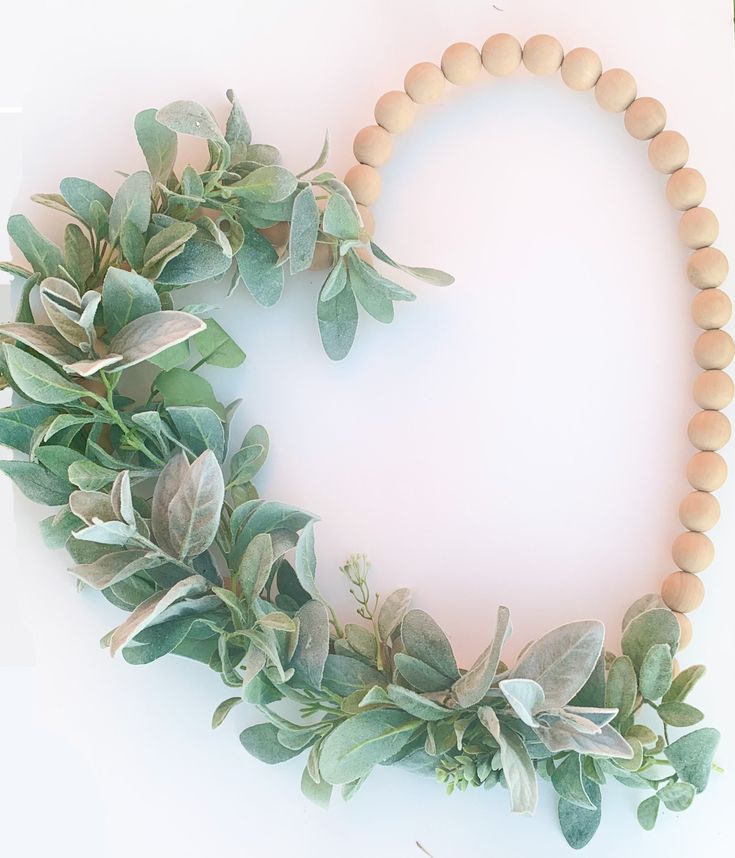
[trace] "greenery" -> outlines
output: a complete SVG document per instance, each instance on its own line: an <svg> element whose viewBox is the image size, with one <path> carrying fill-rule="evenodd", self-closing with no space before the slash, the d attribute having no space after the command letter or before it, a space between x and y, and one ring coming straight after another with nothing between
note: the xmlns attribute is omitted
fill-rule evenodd
<svg viewBox="0 0 735 858"><path fill-rule="evenodd" d="M301 789L312 800L326 806L336 785L349 799L377 765L399 765L434 775L450 793L476 787L507 789L512 812L534 812L540 775L559 795L559 821L569 845L579 849L591 839L601 819L601 787L611 779L642 792L637 818L645 829L653 828L661 808L683 811L707 785L719 734L709 727L672 735L703 720L687 697L705 669L695 665L674 676L679 624L657 597L644 596L625 615L620 657L606 653L601 622L573 622L555 629L527 646L511 667L502 658L511 629L509 611L499 607L494 638L469 669L460 670L445 634L402 588L383 599L371 594L365 557L351 557L341 569L356 603L356 622L343 624L317 588L313 514L260 496L252 483L268 454L268 433L258 425L235 450L228 429L237 403L224 405L197 369L205 364L237 368L246 355L215 320L210 305L174 306L174 294L181 286L225 276L245 286L259 303L271 306L282 293L285 273L307 270L320 243L330 247L333 262L318 299L318 320L325 349L332 358L345 357L355 336L358 303L382 322L393 318L393 302L414 297L363 259L368 245L379 260L402 269L367 237L348 189L323 168L327 147L313 167L297 175L281 167L276 149L252 142L247 120L231 92L232 110L223 134L207 109L186 101L138 114L134 128L150 169L127 175L114 197L86 179L65 178L58 194L37 195L36 200L69 216L62 248L43 237L24 216L12 216L7 229L31 267L2 266L25 281L16 320L2 326L2 380L16 393L13 406L0 410L0 442L25 455L0 466L31 500L57 508L41 525L48 546L68 549L76 578L129 614L102 642L132 664L147 664L169 653L198 661L217 671L232 692L212 716L215 728L241 703L254 704L266 720L241 732L242 747L267 764L306 756ZM173 173L178 133L204 137L210 158L202 173L187 165L178 178ZM142 365L156 369L145 401L135 401L120 392L122 381L141 378ZM291 226L286 246L276 250L260 230L285 221ZM431 269L403 269L439 284L452 279Z"/></svg>

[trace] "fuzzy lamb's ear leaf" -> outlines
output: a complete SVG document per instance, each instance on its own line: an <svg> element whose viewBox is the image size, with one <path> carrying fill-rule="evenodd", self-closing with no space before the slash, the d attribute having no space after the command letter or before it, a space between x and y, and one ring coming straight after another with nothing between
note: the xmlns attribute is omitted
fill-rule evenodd
<svg viewBox="0 0 735 858"><path fill-rule="evenodd" d="M144 233L149 225L151 214L151 175L146 171L139 171L129 176L123 181L114 198L109 213L109 221L110 239L114 242L119 241L127 226L140 234Z"/></svg>
<svg viewBox="0 0 735 858"><path fill-rule="evenodd" d="M558 816L562 832L567 843L574 849L582 849L589 843L599 827L601 819L601 793L599 785L588 779L585 779L584 786L589 795L591 802L595 805L595 809L588 809L560 798L558 805Z"/></svg>
<svg viewBox="0 0 735 858"><path fill-rule="evenodd" d="M301 749L295 750L286 748L278 741L278 728L270 723L263 723L246 728L240 735L240 741L246 751L260 761L269 764L278 764L289 760L301 753Z"/></svg>
<svg viewBox="0 0 735 858"><path fill-rule="evenodd" d="M156 111L155 118L158 122L174 132L191 135L213 141L222 144L225 140L212 114L203 106L193 101L177 100Z"/></svg>
<svg viewBox="0 0 735 858"><path fill-rule="evenodd" d="M321 338L324 349L328 356L333 360L341 360L346 357L353 345L358 325L358 308L353 290L348 284L329 300L318 300L317 305L317 313Z"/></svg>
<svg viewBox="0 0 735 858"><path fill-rule="evenodd" d="M541 709L544 703L544 692L542 687L534 681L529 679L508 679L500 681L499 686L506 699L521 721L531 727L537 726L537 722L533 714Z"/></svg>
<svg viewBox="0 0 735 858"><path fill-rule="evenodd" d="M380 638L383 642L387 642L401 623L410 606L411 600L411 591L406 588L400 588L388 596L384 601L380 609L378 616L378 630Z"/></svg>
<svg viewBox="0 0 735 858"><path fill-rule="evenodd" d="M257 535L249 542L238 567L237 578L240 584L243 596L248 602L252 602L262 591L268 579L274 561L273 544L271 534L262 533Z"/></svg>
<svg viewBox="0 0 735 858"><path fill-rule="evenodd" d="M179 452L169 460L159 475L153 494L151 526L158 545L169 555L174 556L175 552L169 528L169 508L179 488L183 484L189 469L189 464L184 452Z"/></svg>
<svg viewBox="0 0 735 858"><path fill-rule="evenodd" d="M502 769L507 783L512 812L532 814L535 810L538 799L538 783L534 766L522 739L514 731L504 728L499 722L494 710L489 707L479 707L478 716L481 722L490 733L499 745Z"/></svg>
<svg viewBox="0 0 735 858"><path fill-rule="evenodd" d="M207 550L215 538L219 524L221 510L224 498L224 482L221 469L213 452L208 449L192 463L168 508L169 520L168 529L172 545L178 558L195 557Z"/></svg>
<svg viewBox="0 0 735 858"><path fill-rule="evenodd" d="M176 158L177 150L177 138L176 134L156 119L156 109L148 109L138 113L135 118L134 126L137 139L145 158L154 183L166 183L172 172Z"/></svg>
<svg viewBox="0 0 735 858"><path fill-rule="evenodd" d="M638 672L646 655L650 648L656 644L668 644L672 658L677 652L680 636L680 627L672 611L665 609L650 609L639 614L630 621L623 634L621 644L623 654L629 657Z"/></svg>
<svg viewBox="0 0 735 858"><path fill-rule="evenodd" d="M673 662L670 648L668 644L662 643L653 645L644 656L640 670L639 689L644 699L651 701L660 700L670 687L673 677Z"/></svg>
<svg viewBox="0 0 735 858"><path fill-rule="evenodd" d="M152 357L169 348L190 338L205 328L205 323L194 315L178 311L157 311L140 317L129 323L113 337L109 344L110 353L122 355L122 361L116 365L116 370L126 369Z"/></svg>
<svg viewBox="0 0 735 858"><path fill-rule="evenodd" d="M321 687L324 669L329 650L329 619L326 607L320 601L312 600L300 607L296 615L299 622L298 641L290 665L295 671L295 675L309 687L318 691Z"/></svg>
<svg viewBox="0 0 735 858"><path fill-rule="evenodd" d="M584 777L582 767L582 757L575 753L570 753L556 768L551 777L551 782L558 795L566 801L588 810L595 810L596 806L590 797L585 785L589 780Z"/></svg>
<svg viewBox="0 0 735 858"><path fill-rule="evenodd" d="M626 628L631 621L642 613L649 610L664 608L666 607L662 598L659 594L651 593L646 594L635 601L627 610L623 618L621 626L621 631L625 631Z"/></svg>
<svg viewBox="0 0 735 858"><path fill-rule="evenodd" d="M712 767L713 759L720 737L719 732L712 728L702 728L681 737L664 749L664 754L675 770L681 780L693 785L697 792L701 792L706 788Z"/></svg>
<svg viewBox="0 0 735 858"><path fill-rule="evenodd" d="M58 373L41 360L15 346L5 343L3 349L6 366L12 380L28 399L44 404L63 404L73 402L90 395L90 392Z"/></svg>
<svg viewBox="0 0 735 858"><path fill-rule="evenodd" d="M706 669L703 665L693 665L684 669L673 681L670 688L663 697L663 703L676 702L683 702L696 684L705 675Z"/></svg>
<svg viewBox="0 0 735 858"><path fill-rule="evenodd" d="M511 633L510 612L505 606L499 606L497 614L497 622L495 635L491 644L479 657L475 663L453 686L453 695L461 707L468 708L480 702L489 689L495 676L500 659L502 649Z"/></svg>
<svg viewBox="0 0 735 858"><path fill-rule="evenodd" d="M34 271L46 277L55 276L58 272L59 266L63 265L63 254L60 248L40 233L24 215L17 214L10 217L7 224L7 231L10 236L29 262Z"/></svg>
<svg viewBox="0 0 735 858"><path fill-rule="evenodd" d="M605 706L618 708L618 720L627 719L633 711L638 691L636 672L631 659L626 656L621 656L613 661L608 672L608 676L605 694Z"/></svg>
<svg viewBox="0 0 735 858"><path fill-rule="evenodd" d="M414 609L406 614L401 625L401 637L405 653L423 662L449 679L459 679L459 673L449 640L434 620L426 612Z"/></svg>
<svg viewBox="0 0 735 858"><path fill-rule="evenodd" d="M251 129L243 109L237 97L232 89L227 89L226 96L232 106L226 125L225 138L231 149L231 161L234 166L247 158L247 151L252 139Z"/></svg>

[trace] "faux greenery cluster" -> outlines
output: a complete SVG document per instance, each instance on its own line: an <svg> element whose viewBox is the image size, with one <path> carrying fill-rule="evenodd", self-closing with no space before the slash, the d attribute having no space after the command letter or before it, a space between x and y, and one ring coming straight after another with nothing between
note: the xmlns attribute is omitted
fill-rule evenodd
<svg viewBox="0 0 735 858"><path fill-rule="evenodd" d="M231 92L232 110L223 135L208 110L187 101L139 114L134 125L149 168L126 177L114 197L82 178L63 179L60 192L35 198L69 216L62 249L44 237L22 216L11 217L8 229L33 270L5 264L4 269L25 279L17 319L1 327L3 384L14 388L15 404L0 411L0 442L27 456L0 465L30 499L59 509L41 524L48 546L68 549L77 579L129 614L102 642L132 664L146 664L170 653L205 663L235 692L214 711L215 727L241 702L256 704L266 721L241 732L242 745L260 760L275 764L304 753L303 793L326 805L336 785L350 798L377 765L399 765L434 774L450 791L499 785L507 790L513 812L533 812L541 775L559 795L559 818L565 838L576 849L588 843L601 819L601 787L610 778L645 794L637 815L646 830L654 826L660 807L681 811L706 787L719 734L706 727L672 738L669 729L695 726L704 716L686 700L705 668L693 665L674 677L673 659L679 643L679 624L656 596L640 598L625 615L620 657L605 652L603 624L589 620L560 626L526 647L512 667L501 660L510 631L509 611L500 607L493 639L468 670L459 669L446 635L426 613L410 608L410 591L401 588L384 599L370 595L365 557L352 557L343 568L362 622L342 624L317 587L313 514L259 497L252 482L268 454L268 434L256 425L231 452L228 426L236 404L222 405L197 369L204 364L236 368L246 355L211 316L209 305L173 306L175 289L232 272L232 285L242 281L258 302L269 306L281 296L285 267L295 273L309 268L318 242L331 247L334 261L318 300L319 326L328 355L345 356L355 336L358 302L381 322L392 319L393 303L413 296L366 264L359 252L369 245L380 260L394 264L366 235L347 187L322 169L327 148L313 168L297 176L280 166L275 148L251 143L250 129ZM211 159L202 173L187 165L178 179L173 172L178 132L207 138ZM146 401L132 400L119 389L144 364L156 368ZM291 225L288 244L278 252L258 230L284 220ZM410 270L439 284L451 279L431 269Z"/></svg>

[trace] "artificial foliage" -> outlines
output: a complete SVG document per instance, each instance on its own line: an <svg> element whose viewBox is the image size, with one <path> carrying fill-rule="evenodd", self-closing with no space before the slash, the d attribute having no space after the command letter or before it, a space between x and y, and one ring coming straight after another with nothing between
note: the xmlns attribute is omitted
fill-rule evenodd
<svg viewBox="0 0 735 858"><path fill-rule="evenodd" d="M223 134L209 110L188 101L137 114L134 128L149 169L126 175L114 196L86 179L64 178L58 194L38 194L34 199L69 216L62 247L43 237L23 215L11 216L7 229L30 266L2 265L24 282L15 321L2 326L2 383L14 389L14 405L0 410L0 442L25 456L0 463L0 467L31 500L57 509L40 525L47 545L68 550L79 584L95 589L128 615L102 642L132 665L144 665L170 653L199 662L218 672L231 693L214 711L213 727L244 703L257 707L264 720L240 734L241 746L266 764L303 756L302 792L326 806L335 786L350 799L378 765L399 765L434 776L450 793L476 787L505 789L513 812L533 813L541 777L557 792L560 829L573 848L586 846L600 824L603 786L613 780L639 792L638 818L644 829L653 829L661 809L684 811L707 785L719 736L688 698L705 669L697 664L674 675L680 631L676 618L655 595L638 598L623 620L621 655L606 650L602 622L577 620L555 629L526 646L512 666L502 659L511 628L508 609L498 607L493 639L468 670L459 668L447 637L427 613L411 608L411 592L400 588L384 599L371 595L366 558L353 556L341 569L356 603L356 621L343 623L317 588L313 514L286 504L260 498L253 482L268 453L268 435L262 426L250 428L239 447L232 445L228 428L237 403L223 405L198 369L203 366L238 367L246 355L212 316L215 307L178 301L179 289L197 282L227 280L230 291L242 284L261 305L271 306L282 294L286 274L308 270L319 244L328 246L332 262L317 299L317 319L326 353L335 360L346 356L355 336L359 306L381 322L393 319L393 303L415 297L369 264L368 248L378 260L440 285L452 279L434 269L400 267L370 239L348 188L325 169L327 146L314 166L296 175L281 165L276 148L252 142L250 128L236 97L230 92L231 111ZM177 134L206 138L210 158L203 171L188 165L176 175ZM128 381L153 376L142 401L120 393ZM271 245L266 228L285 222L290 226L284 247Z"/></svg>

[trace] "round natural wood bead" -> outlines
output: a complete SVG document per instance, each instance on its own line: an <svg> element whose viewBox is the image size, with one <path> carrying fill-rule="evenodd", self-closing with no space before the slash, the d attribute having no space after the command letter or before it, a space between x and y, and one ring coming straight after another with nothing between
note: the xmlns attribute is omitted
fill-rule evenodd
<svg viewBox="0 0 735 858"><path fill-rule="evenodd" d="M618 68L613 68L602 73L595 87L595 97L600 107L609 112L617 113L625 111L635 99L637 94L637 83L631 74L625 70Z"/></svg>
<svg viewBox="0 0 735 858"><path fill-rule="evenodd" d="M731 378L728 374L720 370L707 370L699 375L694 384L693 394L695 402L700 408L719 411L725 408L732 402L735 391L735 387Z"/></svg>
<svg viewBox="0 0 735 858"><path fill-rule="evenodd" d="M678 659L674 658L672 661L672 679L675 679L681 672L681 665Z"/></svg>
<svg viewBox="0 0 735 858"><path fill-rule="evenodd" d="M680 220L678 232L680 240L688 247L695 249L704 248L714 243L719 233L719 222L714 213L708 208L697 206L684 212Z"/></svg>
<svg viewBox="0 0 735 858"><path fill-rule="evenodd" d="M441 60L441 69L445 78L451 83L458 86L468 85L478 78L482 69L482 59L479 51L474 45L463 42L459 42L452 45L445 50Z"/></svg>
<svg viewBox="0 0 735 858"><path fill-rule="evenodd" d="M712 562L714 558L714 547L712 541L703 533L687 531L676 537L672 546L672 557L676 566L682 571L697 574L705 570Z"/></svg>
<svg viewBox="0 0 735 858"><path fill-rule="evenodd" d="M355 137L353 145L353 151L357 161L372 167L380 167L387 163L393 151L393 139L390 133L379 125L369 125L360 130Z"/></svg>
<svg viewBox="0 0 735 858"><path fill-rule="evenodd" d="M415 102L403 91L394 90L386 93L377 101L375 108L375 118L377 123L390 133L402 133L409 129L415 120L417 108Z"/></svg>
<svg viewBox="0 0 735 858"><path fill-rule="evenodd" d="M711 247L704 247L691 254L687 266L687 272L690 282L698 288L703 289L713 288L721 285L727 277L729 272L729 261L723 252L717 248Z"/></svg>
<svg viewBox="0 0 735 858"><path fill-rule="evenodd" d="M692 531L701 532L709 530L717 524L720 516L720 505L716 498L709 492L695 491L688 494L681 502L679 508L679 518L683 526Z"/></svg>
<svg viewBox="0 0 735 858"><path fill-rule="evenodd" d="M510 34L501 33L494 35L487 39L483 46L481 56L483 65L489 74L500 77L507 76L514 73L518 68L522 59L522 49L518 40Z"/></svg>
<svg viewBox="0 0 735 858"><path fill-rule="evenodd" d="M350 190L357 203L367 206L373 205L379 198L382 184L380 175L375 168L365 164L357 164L350 169L345 177L344 182Z"/></svg>
<svg viewBox="0 0 735 858"><path fill-rule="evenodd" d="M666 605L673 611L681 613L689 613L700 606L704 598L704 586L700 578L688 572L677 571L668 575L662 584L661 595Z"/></svg>
<svg viewBox="0 0 735 858"><path fill-rule="evenodd" d="M691 486L698 491L713 492L719 489L725 482L727 478L727 465L725 461L718 453L709 451L695 453L691 458L687 466L687 478Z"/></svg>
<svg viewBox="0 0 735 858"><path fill-rule="evenodd" d="M335 250L334 245L322 242L318 242L315 247L315 251L310 270L315 271L321 271L331 269L334 264L335 256Z"/></svg>
<svg viewBox="0 0 735 858"><path fill-rule="evenodd" d="M585 91L593 88L599 79L602 72L602 63L597 53L590 49L582 47L574 49L565 55L561 68L561 75L564 82L570 89L577 91Z"/></svg>
<svg viewBox="0 0 735 858"><path fill-rule="evenodd" d="M373 237L375 230L375 219L372 210L368 207L359 203L357 207L361 217L363 226L369 235Z"/></svg>
<svg viewBox="0 0 735 858"><path fill-rule="evenodd" d="M287 221L282 221L271 226L258 230L274 247L282 247L286 245L289 239L290 231L290 225Z"/></svg>
<svg viewBox="0 0 735 858"><path fill-rule="evenodd" d="M695 342L694 351L695 359L700 367L707 370L716 369L725 369L731 362L735 354L735 344L732 338L727 332L720 330L707 330L700 335Z"/></svg>
<svg viewBox="0 0 735 858"><path fill-rule="evenodd" d="M703 410L694 415L688 424L688 437L693 446L702 451L716 451L722 448L729 442L731 435L731 427L729 419L719 411Z"/></svg>
<svg viewBox="0 0 735 858"><path fill-rule="evenodd" d="M532 74L542 76L548 76L558 71L562 63L564 56L563 48L559 41L551 35L541 34L532 37L524 44L522 55L523 63Z"/></svg>
<svg viewBox="0 0 735 858"><path fill-rule="evenodd" d="M678 132L671 130L664 130L653 138L649 144L648 155L652 166L658 171L665 174L670 174L686 165L689 157L689 146L687 140Z"/></svg>
<svg viewBox="0 0 735 858"><path fill-rule="evenodd" d="M713 288L701 291L696 294L692 302L692 318L699 327L706 330L721 328L728 323L732 314L732 304L728 295L720 289Z"/></svg>
<svg viewBox="0 0 735 858"><path fill-rule="evenodd" d="M667 183L666 193L669 203L677 210L684 211L700 205L706 195L706 181L698 170L686 167L672 173Z"/></svg>
<svg viewBox="0 0 735 858"><path fill-rule="evenodd" d="M691 642L693 633L692 623L686 614L679 612L673 612L676 618L680 629L680 637L678 645L678 651L681 651L687 648Z"/></svg>
<svg viewBox="0 0 735 858"><path fill-rule="evenodd" d="M659 134L665 128L667 117L666 110L661 102L654 98L648 97L642 97L634 100L626 110L624 120L625 127L629 134L640 141L649 140Z"/></svg>
<svg viewBox="0 0 735 858"><path fill-rule="evenodd" d="M409 97L417 104L432 104L437 102L441 97L445 89L446 80L442 70L436 64L429 62L423 62L413 66L406 74L404 82L404 88Z"/></svg>

